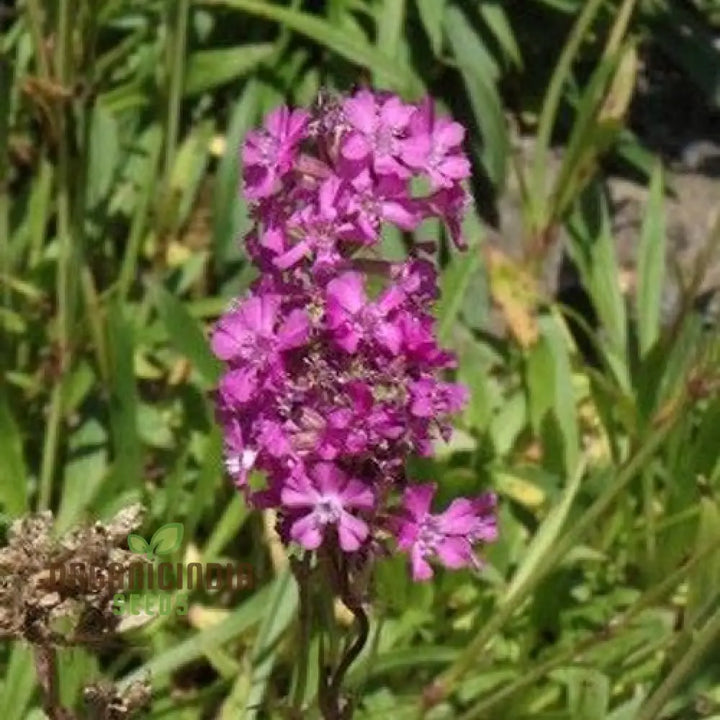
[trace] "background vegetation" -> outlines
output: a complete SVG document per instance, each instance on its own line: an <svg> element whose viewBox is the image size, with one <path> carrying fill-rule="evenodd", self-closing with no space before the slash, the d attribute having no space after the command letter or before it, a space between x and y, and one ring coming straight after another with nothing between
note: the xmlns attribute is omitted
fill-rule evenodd
<svg viewBox="0 0 720 720"><path fill-rule="evenodd" d="M476 208L468 222L471 251L462 257L443 245L443 298L438 311L438 332L459 354L459 373L473 395L451 444L415 472L439 480L445 496L494 488L500 495L501 540L488 550L484 575L440 574L433 584L411 585L400 560L389 558L376 576L370 644L348 678L362 718L416 718L438 677L448 694L424 712L427 718L601 720L720 718L720 343L714 318L694 304L720 232L711 228L669 317L664 304L668 276L664 199L672 187L662 161L672 162L679 148L656 140L655 126L688 129L687 99L712 113L720 101L720 57L715 40L720 6L711 0L346 0L274 2L258 0L28 0L1 7L0 76L0 498L3 536L14 518L35 510L52 509L60 532L138 501L146 507L145 536L167 521L184 523L185 543L175 557L251 561L257 587L234 594L195 593L189 615L126 624L112 648L62 649L58 683L65 706L82 706L82 685L99 676L126 682L150 672L153 694L150 718L285 718L297 646L297 593L269 531L271 520L249 512L223 477L219 434L208 395L219 373L205 341L208 325L251 278L238 238L248 223L238 188L238 149L244 133L281 101L308 105L322 86L344 90L363 82L393 89L410 100L428 92L468 125ZM650 186L629 291L620 271L607 178L610 170ZM7 720L43 717L31 650L22 641L0 644L0 716ZM575 278L570 295L558 291L552 259L562 248ZM511 193L517 224L491 231ZM651 122L633 123L642 87ZM409 237L386 236L387 253L400 253ZM314 682L308 683L306 717L315 717ZM672 80L680 95L661 93Z"/></svg>

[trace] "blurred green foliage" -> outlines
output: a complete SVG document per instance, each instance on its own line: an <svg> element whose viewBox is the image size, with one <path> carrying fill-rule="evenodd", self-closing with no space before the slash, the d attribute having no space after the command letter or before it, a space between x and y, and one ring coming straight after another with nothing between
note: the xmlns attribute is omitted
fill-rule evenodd
<svg viewBox="0 0 720 720"><path fill-rule="evenodd" d="M32 510L53 509L61 531L139 500L148 508L147 533L169 521L185 524L184 557L251 561L258 587L232 595L195 594L189 617L155 619L125 631L120 651L64 654L59 679L67 703L80 707L81 678L133 679L150 671L154 695L151 717L173 719L286 717L297 645L296 592L262 518L251 515L223 477L220 438L208 396L220 371L205 342L208 324L252 278L238 239L249 223L238 190L240 144L245 132L280 102L308 105L322 86L344 90L367 82L415 99L428 92L468 126L476 208L468 221L469 256L444 252L439 332L460 357L458 373L473 395L452 443L415 471L438 479L446 496L493 487L500 495L501 540L488 550L483 576L441 574L434 585L411 585L399 560L391 557L377 572L370 644L348 677L360 718L419 718L423 696L438 695L427 719L500 717L581 720L720 717L720 507L720 342L687 301L673 324L662 323L665 241L663 169L626 123L627 109L648 49L667 57L714 108L720 105L719 3L671 0L293 0L287 4L260 0L23 0L0 15L0 501L4 534L12 519ZM621 286L602 167L611 159L651 183L639 246L635 295ZM544 291L538 277L561 231L598 320L584 341L592 347L592 364L569 327L588 321ZM43 718L31 655L19 642L0 645L0 715L7 720ZM482 238L511 180L521 189L521 255L489 247ZM536 137L530 162L521 161L514 149L519 131ZM489 331L492 312L502 315L510 331L500 338ZM559 170L551 173L548 158L555 144L564 147ZM318 716L310 681L306 717ZM446 242L430 227L423 238Z"/></svg>

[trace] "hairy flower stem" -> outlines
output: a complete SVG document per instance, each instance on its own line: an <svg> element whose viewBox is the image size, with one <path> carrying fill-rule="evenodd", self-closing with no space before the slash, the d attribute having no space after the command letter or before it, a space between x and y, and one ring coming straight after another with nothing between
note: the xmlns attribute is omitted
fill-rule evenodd
<svg viewBox="0 0 720 720"><path fill-rule="evenodd" d="M355 639L346 652L340 662L333 676L329 690L329 697L335 699L339 707L342 687L345 676L352 665L359 656L367 642L369 634L369 623L367 615L361 605L359 604L349 608L353 613L358 626L357 635ZM348 720L352 715L352 705L348 704L343 710L340 716L344 720Z"/></svg>
<svg viewBox="0 0 720 720"><path fill-rule="evenodd" d="M352 702L342 696L343 683L347 673L366 645L369 635L369 622L360 600L351 586L348 564L344 554L336 548L325 554L321 568L326 571L326 576L333 590L332 596L337 595L346 607L353 613L357 627L357 635L345 651L333 671L323 664L321 671L319 695L320 710L325 720L349 720L352 716L354 709ZM330 612L327 623L333 623L333 627L326 628L331 634L334 629L334 618Z"/></svg>

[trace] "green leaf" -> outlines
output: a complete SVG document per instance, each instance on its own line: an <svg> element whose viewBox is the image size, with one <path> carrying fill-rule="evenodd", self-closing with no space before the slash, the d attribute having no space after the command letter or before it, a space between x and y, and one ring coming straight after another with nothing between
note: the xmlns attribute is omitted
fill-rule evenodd
<svg viewBox="0 0 720 720"><path fill-rule="evenodd" d="M610 680L606 675L590 668L569 668L561 672L568 687L568 706L571 720L605 720L610 698Z"/></svg>
<svg viewBox="0 0 720 720"><path fill-rule="evenodd" d="M375 48L371 44L360 41L329 22L311 14L301 12L295 9L256 0L205 0L204 5L211 6L215 5L231 7L281 24L332 50L356 65L368 68L379 78L382 84L388 84L397 89L417 95L422 91L423 83L408 67Z"/></svg>
<svg viewBox="0 0 720 720"><path fill-rule="evenodd" d="M641 354L645 356L658 339L660 330L662 296L665 271L666 233L663 197L664 187L662 167L658 162L655 168L651 179L649 200L645 212L638 255L637 278L638 285L636 302L637 306L638 333Z"/></svg>
<svg viewBox="0 0 720 720"><path fill-rule="evenodd" d="M178 522L166 523L154 533L150 542L150 548L156 555L168 555L180 548L182 541L184 532L184 528L182 524Z"/></svg>
<svg viewBox="0 0 720 720"><path fill-rule="evenodd" d="M602 0L588 0L580 6L579 12L569 36L563 47L546 90L538 126L536 147L534 153L531 184L532 188L532 209L534 226L544 228L549 219L546 204L546 190L548 183L548 157L554 128L563 95L563 89L572 69L572 65L590 30L596 15L602 5Z"/></svg>
<svg viewBox="0 0 720 720"><path fill-rule="evenodd" d="M463 300L473 274L480 265L480 255L478 249L473 249L468 256L456 254L441 276L441 293L437 308L438 324L438 337L442 343L448 343L462 306Z"/></svg>
<svg viewBox="0 0 720 720"><path fill-rule="evenodd" d="M377 46L391 58L398 58L399 54L400 43L403 35L406 6L406 0L384 0L381 11L379 13Z"/></svg>
<svg viewBox="0 0 720 720"><path fill-rule="evenodd" d="M689 591L686 612L688 626L692 626L698 618L700 610L706 606L707 600L715 594L720 586L720 551L708 557L706 561L698 565L689 578ZM699 503L700 515L699 525L697 533L696 547L699 552L708 547L714 546L720 549L720 508L715 500L710 498L701 498Z"/></svg>
<svg viewBox="0 0 720 720"><path fill-rule="evenodd" d="M416 0L417 6L421 21L430 41L434 55L438 57L442 54L443 34L443 17L445 12L446 0Z"/></svg>
<svg viewBox="0 0 720 720"><path fill-rule="evenodd" d="M242 495L238 492L234 494L221 516L214 526L203 552L203 562L214 562L227 544L238 534L249 516L250 512Z"/></svg>
<svg viewBox="0 0 720 720"><path fill-rule="evenodd" d="M499 410L493 417L489 428L490 434L496 453L501 456L510 452L517 438L524 429L527 422L527 405L525 393L517 392L503 398Z"/></svg>
<svg viewBox="0 0 720 720"><path fill-rule="evenodd" d="M241 257L241 244L237 240L247 229L247 207L243 197L238 191L240 175L240 154L235 150L240 146L242 139L255 122L258 110L258 83L252 78L245 87L241 96L233 108L226 136L226 149L219 164L215 179L213 198L213 240L215 265L218 269L229 260Z"/></svg>
<svg viewBox="0 0 720 720"><path fill-rule="evenodd" d="M33 694L36 678L34 668L32 649L24 644L13 643L8 662L4 667L2 690L0 694L0 716L7 720L27 720L27 709Z"/></svg>
<svg viewBox="0 0 720 720"><path fill-rule="evenodd" d="M569 247L570 253L580 273L584 286L588 289L611 348L625 366L627 362L627 312L619 281L619 266L616 256L615 243L612 236L610 216L607 201L599 183L594 183L584 193L578 211L571 219L570 226L572 242ZM628 388L627 369L625 367L621 377L622 386Z"/></svg>
<svg viewBox="0 0 720 720"><path fill-rule="evenodd" d="M22 441L19 429L12 414L5 389L0 388L0 459L0 502L5 512L12 516L19 516L28 509L27 487L28 478L24 459Z"/></svg>
<svg viewBox="0 0 720 720"><path fill-rule="evenodd" d="M492 32L504 52L508 57L518 68L522 68L523 64L521 53L507 15L501 3L497 0L487 0L479 4L479 11L484 21Z"/></svg>
<svg viewBox="0 0 720 720"><path fill-rule="evenodd" d="M188 95L198 94L235 80L239 79L253 70L271 55L275 47L274 43L258 43L234 47L199 51L192 54L189 58L184 93Z"/></svg>
<svg viewBox="0 0 720 720"><path fill-rule="evenodd" d="M122 304L117 301L110 304L107 315L107 331L109 352L111 364L110 411L110 424L113 443L114 465L111 480L103 486L101 504L110 499L118 488L140 487L143 475L143 455L137 427L138 395L133 363L135 344L134 329Z"/></svg>
<svg viewBox="0 0 720 720"><path fill-rule="evenodd" d="M351 687L370 678L381 677L392 671L409 671L417 668L441 666L453 661L458 656L459 648L433 645L425 645L411 648L392 649L374 658L370 666L365 662L359 662L352 667L348 675L348 683Z"/></svg>
<svg viewBox="0 0 720 720"><path fill-rule="evenodd" d="M526 375L527 381L529 417L534 433L539 434L543 418L547 412L553 410L555 395L555 372L553 355L546 339L543 337L528 350Z"/></svg>
<svg viewBox="0 0 720 720"><path fill-rule="evenodd" d="M142 536L132 533L128 535L128 546L132 553L145 554L150 551L150 546Z"/></svg>
<svg viewBox="0 0 720 720"><path fill-rule="evenodd" d="M640 707L641 707L644 697L642 694L638 694L632 699L618 707L611 713L607 716L606 720L634 720ZM710 717L706 720L712 720Z"/></svg>
<svg viewBox="0 0 720 720"><path fill-rule="evenodd" d="M252 669L250 686L245 709L245 716L250 720L257 718L268 684L283 635L293 619L298 605L298 591L296 581L289 570L279 577L267 602L265 615L252 650L251 659Z"/></svg>
<svg viewBox="0 0 720 720"><path fill-rule="evenodd" d="M498 73L497 65L479 39L462 11L454 6L448 6L445 15L445 29L462 76L473 112L481 132L483 142L482 161L488 176L496 188L502 188L505 180L507 158L509 151L509 139L501 100L495 84Z"/></svg>
<svg viewBox="0 0 720 720"><path fill-rule="evenodd" d="M530 583L532 578L540 575L544 568L544 563L550 548L556 543L564 527L579 488L584 469L581 465L571 477L558 504L554 506L543 521L527 548L520 565L515 573L503 599L503 605L509 605L515 600L515 596L519 596Z"/></svg>
<svg viewBox="0 0 720 720"><path fill-rule="evenodd" d="M175 441L173 433L169 424L169 420L164 409L154 404L140 403L138 409L138 414L137 418L139 435L144 443L150 447L171 450L175 447Z"/></svg>
<svg viewBox="0 0 720 720"><path fill-rule="evenodd" d="M473 276L480 266L480 250L481 238L483 230L479 219L475 213L469 213L463 231L466 236L468 247L467 253L458 253L454 255L444 270L441 277L441 291L437 306L438 336L442 343L448 343L460 312L469 286Z"/></svg>
<svg viewBox="0 0 720 720"><path fill-rule="evenodd" d="M215 385L220 375L220 364L212 354L210 350L209 343L198 323L189 313L183 303L162 286L156 285L154 291L156 306L161 319L168 333L172 345L190 360L208 385Z"/></svg>
<svg viewBox="0 0 720 720"><path fill-rule="evenodd" d="M170 201L163 212L167 213L163 218L177 233L189 221L190 213L197 204L197 196L210 161L210 141L215 130L214 123L211 119L196 124L177 149L175 160L170 178Z"/></svg>
<svg viewBox="0 0 720 720"><path fill-rule="evenodd" d="M60 648L56 651L57 655L58 675L58 684L60 688L60 703L65 707L73 707L82 696L83 689L87 684L89 677L95 677L99 676L98 659L83 647L71 647L69 648Z"/></svg>
<svg viewBox="0 0 720 720"><path fill-rule="evenodd" d="M548 220L562 220L575 200L595 173L600 156L607 151L618 135L621 128L621 119L627 108L636 76L637 56L634 44L628 43L620 50L598 64L584 90L575 110L575 118L572 129L554 185L547 213Z"/></svg>
<svg viewBox="0 0 720 720"><path fill-rule="evenodd" d="M118 123L116 118L103 103L99 102L94 106L90 131L90 140L87 183L88 207L92 209L105 199L111 189L118 161L120 149Z"/></svg>
<svg viewBox="0 0 720 720"><path fill-rule="evenodd" d="M572 380L572 369L568 349L567 331L559 318L554 315L540 316L538 323L542 338L547 344L552 360L551 368L554 372L553 409L555 418L562 435L564 468L567 475L575 474L580 452L580 432L574 390Z"/></svg>
<svg viewBox="0 0 720 720"><path fill-rule="evenodd" d="M57 532L62 532L73 525L91 505L103 481L108 475L108 432L95 418L91 417L71 435L69 443L69 456L64 470L63 487L56 523Z"/></svg>

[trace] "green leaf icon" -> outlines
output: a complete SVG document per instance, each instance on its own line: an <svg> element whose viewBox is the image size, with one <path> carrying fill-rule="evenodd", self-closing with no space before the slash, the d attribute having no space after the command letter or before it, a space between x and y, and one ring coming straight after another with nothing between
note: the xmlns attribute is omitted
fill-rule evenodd
<svg viewBox="0 0 720 720"><path fill-rule="evenodd" d="M146 540L142 536L132 533L128 535L128 547L133 553L144 554L148 553L150 551L150 547Z"/></svg>
<svg viewBox="0 0 720 720"><path fill-rule="evenodd" d="M150 547L152 552L157 555L166 555L171 553L180 548L182 541L184 532L184 528L181 523L175 522L163 525L155 532L150 542Z"/></svg>

